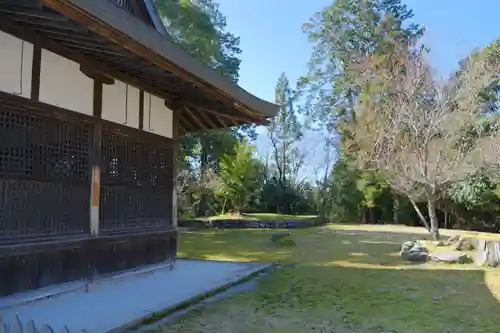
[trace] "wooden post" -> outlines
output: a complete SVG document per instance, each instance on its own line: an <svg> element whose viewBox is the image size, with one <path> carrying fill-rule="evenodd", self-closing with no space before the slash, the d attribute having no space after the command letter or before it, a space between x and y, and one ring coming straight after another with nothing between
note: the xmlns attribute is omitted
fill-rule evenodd
<svg viewBox="0 0 500 333"><path fill-rule="evenodd" d="M142 130L144 129L144 90L142 89L140 90L139 99L139 120L138 125L139 123L139 129Z"/></svg>
<svg viewBox="0 0 500 333"><path fill-rule="evenodd" d="M41 60L42 50L39 44L34 44L33 58L32 67L32 71L31 94L31 99L35 101L39 101L40 87L41 64Z"/></svg>
<svg viewBox="0 0 500 333"><path fill-rule="evenodd" d="M178 172L177 168L178 164L177 161L180 141L179 130L179 126L180 108L176 107L172 111L173 115L172 116L172 139L174 140L173 155L173 162L172 166L173 168L172 175L173 179L172 184L173 184L172 193L172 225L176 230L178 226L178 218L177 195L177 188L176 190L177 182L177 172Z"/></svg>
<svg viewBox="0 0 500 333"><path fill-rule="evenodd" d="M101 155L102 151L102 124L101 120L102 112L102 107L103 83L95 78L94 83L93 112L93 116L97 118L94 127L91 151L92 169L91 197L90 198L91 203L90 208L90 232L91 236L99 236L99 214L100 192Z"/></svg>

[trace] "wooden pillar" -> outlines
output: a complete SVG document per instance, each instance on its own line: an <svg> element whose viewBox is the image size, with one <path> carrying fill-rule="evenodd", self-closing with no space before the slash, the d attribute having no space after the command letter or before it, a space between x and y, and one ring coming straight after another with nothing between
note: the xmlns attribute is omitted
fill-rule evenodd
<svg viewBox="0 0 500 333"><path fill-rule="evenodd" d="M103 84L101 80L94 79L93 114L96 119L94 126L91 150L91 165L92 169L90 207L90 232L91 236L99 236L99 214L100 192L101 155L102 153L102 124L101 120L102 114Z"/></svg>
<svg viewBox="0 0 500 333"><path fill-rule="evenodd" d="M172 226L177 230L178 224L178 216L177 197L177 193L176 189L177 183L178 161L177 161L179 149L180 142L179 127L180 108L177 107L172 110L173 114L172 119L172 138L174 139L173 156L173 169L172 174L173 180L172 185L173 183L172 194Z"/></svg>
<svg viewBox="0 0 500 333"><path fill-rule="evenodd" d="M142 130L144 129L144 90L141 89L140 91L139 98L139 120L138 125L139 123L139 129Z"/></svg>
<svg viewBox="0 0 500 333"><path fill-rule="evenodd" d="M31 99L35 101L39 101L40 87L41 64L41 58L42 50L39 44L34 44L33 58L32 67L32 71L31 94Z"/></svg>

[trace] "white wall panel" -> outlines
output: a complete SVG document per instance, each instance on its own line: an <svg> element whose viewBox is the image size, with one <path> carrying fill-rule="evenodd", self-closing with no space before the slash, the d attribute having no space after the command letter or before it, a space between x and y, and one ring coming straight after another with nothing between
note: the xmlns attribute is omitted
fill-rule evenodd
<svg viewBox="0 0 500 333"><path fill-rule="evenodd" d="M33 54L33 45L27 42L0 31L0 90L9 93L18 95L29 98L31 94L32 66Z"/></svg>
<svg viewBox="0 0 500 333"><path fill-rule="evenodd" d="M40 88L40 101L63 108L90 115L93 115L93 80L81 72L79 64L63 57L57 55L46 50L42 50Z"/></svg>
<svg viewBox="0 0 500 333"><path fill-rule="evenodd" d="M139 128L139 89L138 89L115 79L115 83L111 85L104 85L103 92L103 98L102 117L107 120L135 128Z"/></svg>
<svg viewBox="0 0 500 333"><path fill-rule="evenodd" d="M173 114L172 110L166 107L163 99L159 98L154 95L145 92L144 103L144 130L159 135L170 138L172 138L172 134Z"/></svg>

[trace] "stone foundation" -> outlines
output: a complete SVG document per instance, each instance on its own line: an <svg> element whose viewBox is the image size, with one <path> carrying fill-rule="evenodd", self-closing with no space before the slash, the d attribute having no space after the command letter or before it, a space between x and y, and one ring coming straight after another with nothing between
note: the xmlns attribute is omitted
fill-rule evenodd
<svg viewBox="0 0 500 333"><path fill-rule="evenodd" d="M108 236L90 237L6 246L0 247L0 296L3 296L56 284L78 280L91 280L101 276L139 267L175 259L177 247L177 232L171 229L160 231Z"/></svg>

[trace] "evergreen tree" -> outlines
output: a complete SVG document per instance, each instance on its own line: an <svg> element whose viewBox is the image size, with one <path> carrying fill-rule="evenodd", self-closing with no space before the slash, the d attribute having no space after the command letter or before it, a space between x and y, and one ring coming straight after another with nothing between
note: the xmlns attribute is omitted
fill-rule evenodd
<svg viewBox="0 0 500 333"><path fill-rule="evenodd" d="M272 164L276 172L277 187L275 192L276 200L276 211L290 213L293 199L293 184L296 180L297 174L304 160L301 151L297 145L302 137L301 126L294 108L295 98L295 93L290 87L289 81L284 73L279 77L275 92L275 101L280 107L279 113L270 123L268 127L268 135L271 142L271 153L273 162Z"/></svg>
<svg viewBox="0 0 500 333"><path fill-rule="evenodd" d="M239 38L226 30L226 19L216 2L212 0L156 0L156 6L170 37L187 52L203 63L209 66L233 82L237 82L240 63L240 58ZM217 172L220 156L234 150L236 144L245 136L250 136L254 135L252 126L245 126L241 128L229 128L188 135L181 141L181 151L184 151L185 165L191 167L195 165L199 174L199 179L207 179L211 172ZM208 201L212 188L200 186L197 215L204 216L208 210Z"/></svg>

